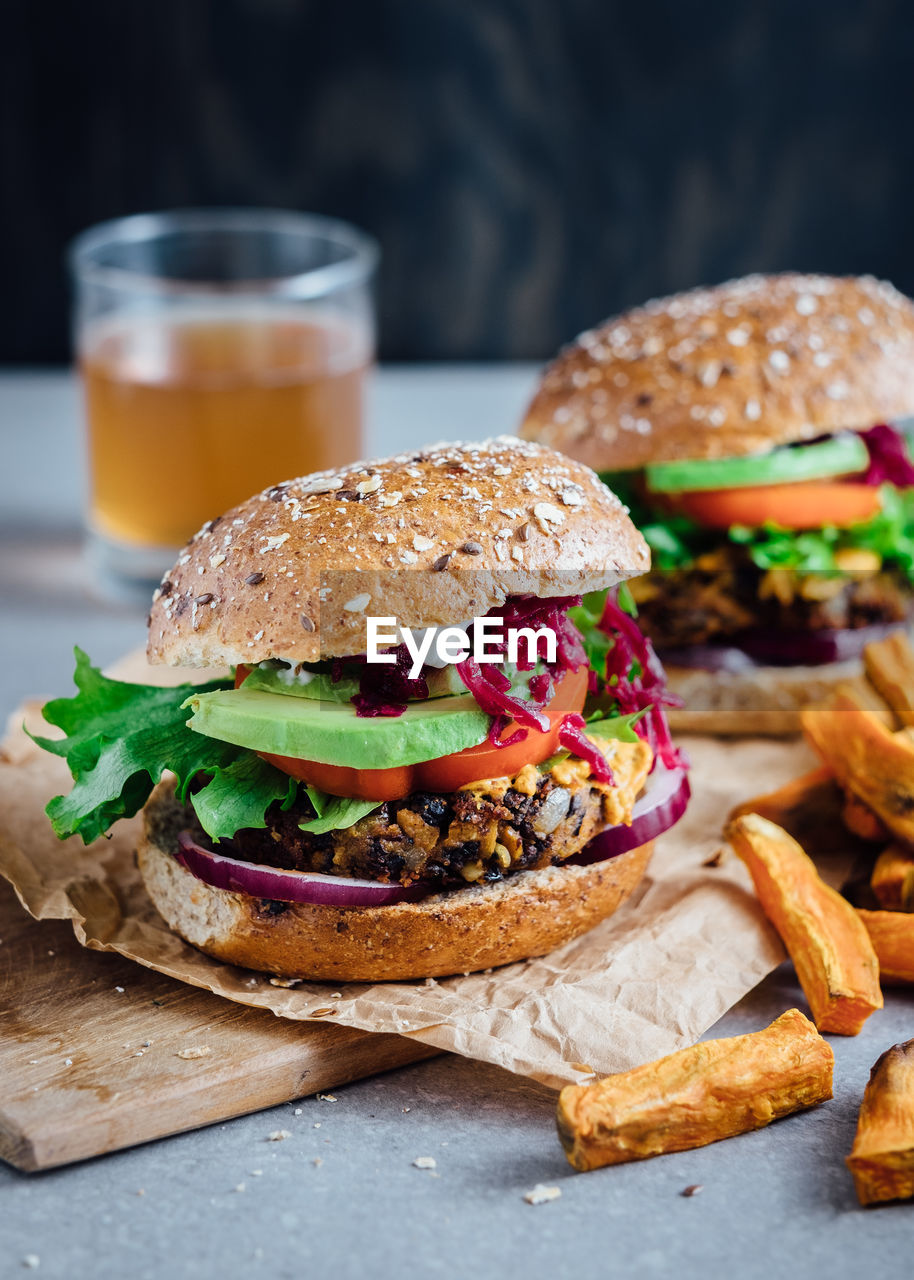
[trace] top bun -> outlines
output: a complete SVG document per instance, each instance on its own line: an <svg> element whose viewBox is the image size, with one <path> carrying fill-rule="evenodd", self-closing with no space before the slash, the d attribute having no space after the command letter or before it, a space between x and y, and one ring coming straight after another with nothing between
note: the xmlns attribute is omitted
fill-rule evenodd
<svg viewBox="0 0 914 1280"><path fill-rule="evenodd" d="M445 444L379 461L369 461L280 483L206 524L194 537L154 595L149 624L148 658L151 662L191 666L237 665L279 658L301 663L365 652L367 615L395 616L398 625L415 628L466 623L517 593L546 597L601 589L649 569L649 550L619 501L589 469L544 447L507 436L477 444Z"/></svg>
<svg viewBox="0 0 914 1280"><path fill-rule="evenodd" d="M872 279L788 274L751 277L650 302L583 334L547 367L520 434L555 447L599 470L623 470L666 461L731 457L768 451L774 446L914 415L914 304L889 284Z"/></svg>

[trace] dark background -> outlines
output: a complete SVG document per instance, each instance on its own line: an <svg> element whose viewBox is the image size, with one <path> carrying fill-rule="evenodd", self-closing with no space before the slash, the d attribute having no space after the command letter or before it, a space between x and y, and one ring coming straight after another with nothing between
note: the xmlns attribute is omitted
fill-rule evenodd
<svg viewBox="0 0 914 1280"><path fill-rule="evenodd" d="M0 313L0 362L52 362L68 356L64 243L87 224L120 214L192 204L263 204L324 212L351 219L377 235L385 253L380 294L382 354L390 359L543 357L584 326L648 296L755 270L791 268L876 273L914 293L914 7L910 0L663 0L207 0L5 0L0 43L0 253L6 304Z"/></svg>

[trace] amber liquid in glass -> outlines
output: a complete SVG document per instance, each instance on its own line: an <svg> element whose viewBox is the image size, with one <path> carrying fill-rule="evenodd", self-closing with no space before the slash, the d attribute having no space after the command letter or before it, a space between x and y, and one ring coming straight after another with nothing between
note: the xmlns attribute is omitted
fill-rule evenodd
<svg viewBox="0 0 914 1280"><path fill-rule="evenodd" d="M87 397L91 524L99 535L122 544L179 547L206 521L261 490L284 479L350 462L362 455L363 387L370 353L367 336L347 321L297 310L272 308L227 315L117 317L90 327L82 343L81 365Z"/></svg>

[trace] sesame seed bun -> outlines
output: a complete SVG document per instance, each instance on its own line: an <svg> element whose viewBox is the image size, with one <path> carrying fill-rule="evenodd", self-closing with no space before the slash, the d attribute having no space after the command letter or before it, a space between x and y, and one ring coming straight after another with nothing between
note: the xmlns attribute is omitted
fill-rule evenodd
<svg viewBox="0 0 914 1280"><path fill-rule="evenodd" d="M649 302L581 335L548 366L524 419L520 435L554 447L598 470L623 470L666 461L733 457L768 451L775 446L914 415L914 304L889 284L872 278L787 274L754 276Z"/></svg>
<svg viewBox="0 0 914 1280"><path fill-rule="evenodd" d="M364 982L432 977L475 971L544 954L588 931L616 910L641 880L654 847L649 843L611 859L587 866L559 866L517 873L492 884L461 887L412 903L346 909L295 903L278 913L250 895L209 887L176 860L176 837L162 836L172 825L161 809L176 805L171 787L163 783L147 805L145 830L138 847L138 865L153 903L169 926L194 946L221 961L290 978Z"/></svg>
<svg viewBox="0 0 914 1280"><path fill-rule="evenodd" d="M548 597L601 589L648 570L649 550L621 504L588 468L535 443L504 437L477 444L448 444L287 481L263 492L202 527L153 595L147 652L150 662L187 666L228 666L277 658L300 662L366 652L366 615L395 616L399 626L420 628L468 622L517 593Z"/></svg>

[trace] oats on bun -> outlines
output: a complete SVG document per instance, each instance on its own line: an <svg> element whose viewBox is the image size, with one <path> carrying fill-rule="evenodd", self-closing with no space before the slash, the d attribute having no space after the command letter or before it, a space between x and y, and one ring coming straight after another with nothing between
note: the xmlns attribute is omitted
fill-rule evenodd
<svg viewBox="0 0 914 1280"><path fill-rule="evenodd" d="M652 549L653 571L632 587L641 625L656 647L685 708L671 714L672 727L724 733L788 733L798 730L798 706L822 696L857 669L863 644L909 621L914 603L914 473L901 423L914 414L914 304L890 285L873 279L788 274L747 278L650 302L583 334L548 366L526 414L520 435L549 445L593 467L626 503Z"/></svg>
<svg viewBox="0 0 914 1280"><path fill-rule="evenodd" d="M538 444L505 437L478 444L450 444L280 483L203 526L156 590L149 620L149 661L212 671L206 682L166 689L109 681L78 651L77 697L48 703L44 715L68 736L41 744L67 758L77 780L72 792L48 806L57 835L96 839L118 818L145 809L137 862L151 897L166 922L186 940L219 960L291 978L371 981L425 977L477 970L545 953L598 924L628 896L645 871L654 838L680 817L688 797L687 773L668 735L662 667L632 617L625 583L649 568L649 550L620 502L588 468Z"/></svg>

